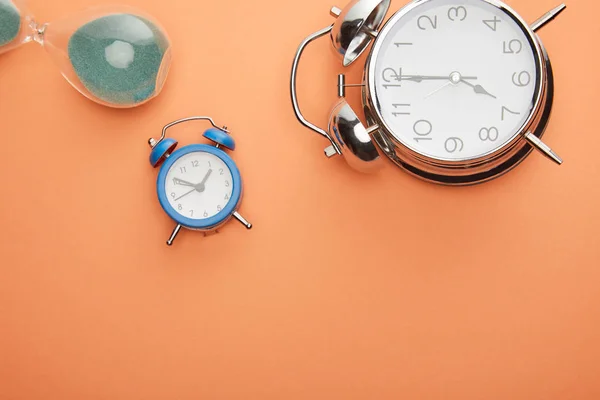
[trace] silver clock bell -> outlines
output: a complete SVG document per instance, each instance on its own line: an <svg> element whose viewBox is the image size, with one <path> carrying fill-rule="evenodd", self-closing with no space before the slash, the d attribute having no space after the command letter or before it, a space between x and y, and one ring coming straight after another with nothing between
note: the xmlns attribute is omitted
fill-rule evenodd
<svg viewBox="0 0 600 400"><path fill-rule="evenodd" d="M373 171L382 165L381 154L409 173L431 182L450 185L466 185L484 182L504 174L519 164L535 149L560 165L563 160L541 140L549 121L554 95L553 72L547 52L536 32L566 8L564 4L552 10L533 23L528 24L506 4L496 0L414 0L398 11L383 25L391 0L354 0L342 10L334 6L330 13L338 19L334 24L312 34L301 43L293 62L290 85L293 108L300 122L327 139L331 145L324 150L327 157L342 155L353 168L365 172ZM312 124L303 115L298 104L296 84L298 65L304 50L311 42L326 35L330 36L333 46L345 67L350 66L373 44L368 53L362 84L346 85L344 74L338 76L338 94L340 101L333 109L327 131ZM346 87L361 87L364 112L367 124L363 124L345 99Z"/></svg>

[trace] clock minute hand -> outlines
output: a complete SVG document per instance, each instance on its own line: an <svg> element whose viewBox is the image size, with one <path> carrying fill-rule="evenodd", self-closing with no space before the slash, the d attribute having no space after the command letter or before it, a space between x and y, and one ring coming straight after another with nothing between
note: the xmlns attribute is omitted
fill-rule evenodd
<svg viewBox="0 0 600 400"><path fill-rule="evenodd" d="M414 75L406 75L400 77L402 81L403 80L413 81L419 83L423 81L430 80L452 80L451 75L445 76L436 76ZM476 80L477 78L478 77L469 76L465 77L462 77L463 80Z"/></svg>
<svg viewBox="0 0 600 400"><path fill-rule="evenodd" d="M211 175L213 171L212 169L209 169L207 173L204 178L199 184L195 185L195 190L197 190L199 192L204 192L206 188L205 185Z"/></svg>

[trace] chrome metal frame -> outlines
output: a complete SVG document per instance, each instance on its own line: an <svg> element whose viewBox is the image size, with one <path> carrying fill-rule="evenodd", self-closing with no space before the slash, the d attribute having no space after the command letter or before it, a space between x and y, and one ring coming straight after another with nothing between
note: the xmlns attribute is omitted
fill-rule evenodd
<svg viewBox="0 0 600 400"><path fill-rule="evenodd" d="M554 85L551 64L544 46L531 27L513 10L502 2L495 0L480 0L498 8L511 17L523 31L528 39L536 60L536 86L533 106L530 115L514 136L499 149L473 159L452 160L431 157L414 150L395 135L383 118L376 94L375 79L375 65L383 43L394 25L411 10L433 0L418 0L409 4L394 14L386 23L378 34L366 64L364 76L363 103L368 124L378 124L381 128L373 133L373 137L385 155L396 165L419 178L436 183L448 185L469 185L485 182L505 174L526 158L534 148L526 136L532 134L538 138L542 137L547 126L552 106ZM556 14L542 22L541 26L551 20Z"/></svg>
<svg viewBox="0 0 600 400"><path fill-rule="evenodd" d="M327 157L331 157L335 155L342 155L341 150L327 131L308 121L301 112L297 95L297 75L299 66L299 62L306 47L314 41L330 33L333 28L333 24L312 34L302 41L295 55L292 67L290 83L290 91L294 112L299 122L306 127L329 140L331 146L324 150Z"/></svg>
<svg viewBox="0 0 600 400"><path fill-rule="evenodd" d="M374 69L377 58L385 39L395 24L411 10L433 0L414 0L394 14L385 24L381 30L367 29L366 33L375 40L364 69L363 81L362 85L346 85L343 75L338 80L338 95L343 98L347 86L363 86L362 98L367 125L375 129L366 129L381 151L395 164L406 171L420 178L431 182L448 185L469 185L485 182L500 176L511 170L526 158L534 148L556 163L561 164L562 160L546 145L540 139L543 135L548 124L553 102L554 90L553 74L551 64L545 48L535 31L549 23L567 7L563 4L546 13L531 25L527 24L514 10L499 0L480 0L498 8L513 19L522 30L527 38L534 53L536 64L536 85L533 105L530 115L514 136L498 149L478 157L470 159L455 160L432 157L414 150L392 131L383 118L376 94ZM306 46L315 40L332 32L336 28L335 24L309 35L299 46L292 67L290 89L294 111L300 123L329 140L331 144L324 152L329 157L344 153L331 134L311 123L302 114L298 104L296 84L299 61ZM360 7L363 11L372 8L371 2L363 3L359 0L352 0L348 7ZM331 11L331 15L338 18L345 13L335 6Z"/></svg>
<svg viewBox="0 0 600 400"><path fill-rule="evenodd" d="M163 141L166 137L166 133L168 129L179 124L180 124L192 121L197 121L201 120L210 122L213 127L222 131L229 134L231 133L226 126L220 127L216 125L212 118L204 116L193 116L195 117L190 117L177 120L168 124L163 127L162 131L161 136L158 141L151 139L149 141L149 145L153 148L158 144Z"/></svg>

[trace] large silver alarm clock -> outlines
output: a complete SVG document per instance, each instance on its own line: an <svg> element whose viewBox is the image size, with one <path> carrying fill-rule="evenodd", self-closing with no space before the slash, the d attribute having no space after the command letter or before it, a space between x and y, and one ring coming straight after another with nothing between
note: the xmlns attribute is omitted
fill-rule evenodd
<svg viewBox="0 0 600 400"><path fill-rule="evenodd" d="M530 25L506 4L496 0L415 0L398 11L381 27L390 6L390 0L354 0L343 10L334 7L330 12L338 19L333 25L314 33L304 40L298 50L292 67L291 92L294 109L300 122L329 140L330 145L325 151L327 156L343 155L351 166L362 171L371 171L381 166L381 153L404 170L418 177L432 182L451 185L468 185L487 181L510 171L536 149L559 165L562 159L541 140L549 121L554 92L552 68L547 52L535 32L565 9L565 4L555 8ZM296 82L298 65L303 52L309 43L328 34L345 67L351 65L372 43L365 66L363 83L347 86L344 74L338 77L339 102L334 108L327 131L305 120L298 104ZM345 91L348 86L361 87L366 124L362 123L345 99Z"/></svg>

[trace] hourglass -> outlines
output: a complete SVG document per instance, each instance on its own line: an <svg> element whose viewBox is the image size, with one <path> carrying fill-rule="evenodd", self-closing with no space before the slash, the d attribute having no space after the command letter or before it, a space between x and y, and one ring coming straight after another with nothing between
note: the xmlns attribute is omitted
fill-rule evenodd
<svg viewBox="0 0 600 400"><path fill-rule="evenodd" d="M86 97L100 104L112 107L125 108L138 106L157 96L163 88L171 62L171 45L165 30L150 16L128 6L114 6L94 7L55 22L43 24L38 23L27 10L24 0L0 0L0 54L15 48L25 43L35 41L44 47L69 83Z"/></svg>

